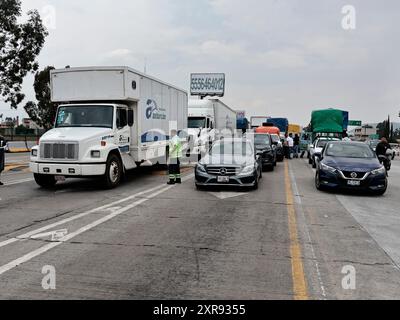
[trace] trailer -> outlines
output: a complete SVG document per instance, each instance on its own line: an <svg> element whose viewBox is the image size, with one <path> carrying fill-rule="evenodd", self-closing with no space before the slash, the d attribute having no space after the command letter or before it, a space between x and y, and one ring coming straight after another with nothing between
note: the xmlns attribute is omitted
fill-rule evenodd
<svg viewBox="0 0 400 320"><path fill-rule="evenodd" d="M57 181L72 177L101 177L106 187L113 188L119 184L124 173L143 164L150 165L166 161L171 130L175 129L179 132L182 140L186 139L185 130L187 126L187 109L188 97L187 92L176 87L127 67L87 67L51 70L51 98L54 103L60 103L57 113L54 128L43 135L38 145L32 149L30 168L38 184L43 187L53 187Z"/></svg>
<svg viewBox="0 0 400 320"><path fill-rule="evenodd" d="M227 132L234 134L237 128L237 116L235 111L218 99L195 99L189 100L188 111L188 131L191 141L192 148L191 153L200 155L206 153L208 146Z"/></svg>

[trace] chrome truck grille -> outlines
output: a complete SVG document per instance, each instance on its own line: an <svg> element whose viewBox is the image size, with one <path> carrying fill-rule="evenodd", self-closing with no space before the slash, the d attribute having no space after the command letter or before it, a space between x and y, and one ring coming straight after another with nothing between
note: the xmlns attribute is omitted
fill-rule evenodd
<svg viewBox="0 0 400 320"><path fill-rule="evenodd" d="M78 143L44 143L40 145L40 155L41 159L66 160L78 160L79 148Z"/></svg>

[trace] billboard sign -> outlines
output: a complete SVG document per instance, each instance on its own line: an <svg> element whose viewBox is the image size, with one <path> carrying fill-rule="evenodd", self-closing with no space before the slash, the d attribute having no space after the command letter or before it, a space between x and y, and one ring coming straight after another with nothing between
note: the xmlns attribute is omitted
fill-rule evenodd
<svg viewBox="0 0 400 320"><path fill-rule="evenodd" d="M199 96L203 97L208 96L216 96L223 97L225 93L225 74L221 73L196 73L191 75L191 83L190 88L192 96Z"/></svg>

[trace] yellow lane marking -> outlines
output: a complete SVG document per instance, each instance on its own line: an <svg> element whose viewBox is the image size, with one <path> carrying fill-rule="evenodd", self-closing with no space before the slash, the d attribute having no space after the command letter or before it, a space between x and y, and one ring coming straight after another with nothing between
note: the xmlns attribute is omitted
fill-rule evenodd
<svg viewBox="0 0 400 320"><path fill-rule="evenodd" d="M288 163L286 160L285 165L285 185L288 216L289 227L290 241L290 251L292 270L293 287L294 297L295 300L307 300L309 299L302 258L301 249L298 236L296 214L295 210L293 192L291 186L289 175L289 170Z"/></svg>

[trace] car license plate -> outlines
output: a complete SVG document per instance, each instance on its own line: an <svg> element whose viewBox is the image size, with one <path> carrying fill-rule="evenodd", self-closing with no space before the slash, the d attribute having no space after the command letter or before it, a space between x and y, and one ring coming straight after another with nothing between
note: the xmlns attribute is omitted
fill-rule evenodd
<svg viewBox="0 0 400 320"><path fill-rule="evenodd" d="M58 182L65 182L66 179L65 176L55 176L55 180Z"/></svg>
<svg viewBox="0 0 400 320"><path fill-rule="evenodd" d="M361 184L361 182L357 180L349 180L348 183L349 186L360 186Z"/></svg>
<svg viewBox="0 0 400 320"><path fill-rule="evenodd" d="M230 180L229 177L223 176L219 176L217 180L219 184L220 183L229 183Z"/></svg>

